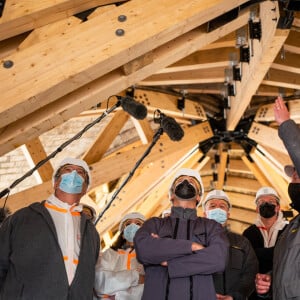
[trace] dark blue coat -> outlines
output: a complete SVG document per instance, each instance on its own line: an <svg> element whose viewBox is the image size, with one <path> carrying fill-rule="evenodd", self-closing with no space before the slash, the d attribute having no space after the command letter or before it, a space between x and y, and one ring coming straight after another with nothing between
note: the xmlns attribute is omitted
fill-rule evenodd
<svg viewBox="0 0 300 300"><path fill-rule="evenodd" d="M172 300L216 300L216 295L212 274L216 272L222 272L225 267L228 250L228 241L224 230L221 225L212 220L197 217L196 210L187 220L182 213L182 217L175 217L173 210L171 216L166 218L152 218L145 222L135 235L135 246L138 260L144 265L145 271L145 282L142 300L163 300L167 299ZM191 249L192 242L196 242L205 246L205 249L194 252ZM160 263L166 261L168 262L168 267L161 266ZM151 233L157 234L159 238L152 237Z"/></svg>

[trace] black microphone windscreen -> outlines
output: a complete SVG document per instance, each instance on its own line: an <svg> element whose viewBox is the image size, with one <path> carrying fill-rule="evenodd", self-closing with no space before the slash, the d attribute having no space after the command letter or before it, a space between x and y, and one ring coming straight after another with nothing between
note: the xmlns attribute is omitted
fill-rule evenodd
<svg viewBox="0 0 300 300"><path fill-rule="evenodd" d="M183 138L184 134L184 132L180 125L178 124L174 118L165 116L163 117L162 118L161 125L163 129L167 134L170 138L171 140L175 141L179 141Z"/></svg>
<svg viewBox="0 0 300 300"><path fill-rule="evenodd" d="M132 98L128 96L124 97L120 97L121 105L124 111L128 112L130 115L137 119L144 119L147 115L147 110L146 106L136 101Z"/></svg>

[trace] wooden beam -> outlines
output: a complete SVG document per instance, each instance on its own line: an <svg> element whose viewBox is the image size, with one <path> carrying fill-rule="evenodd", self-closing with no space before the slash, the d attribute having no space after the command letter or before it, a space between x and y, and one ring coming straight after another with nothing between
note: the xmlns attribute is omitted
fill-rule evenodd
<svg viewBox="0 0 300 300"><path fill-rule="evenodd" d="M112 72L99 79L92 82L68 95L63 97L31 114L28 113L26 117L14 123L11 118L10 125L0 130L0 154L5 153L23 144L25 140L32 139L40 135L45 131L49 130L85 110L89 108L97 103L102 102L111 95L121 91L125 89L129 86L148 76L154 72L176 61L221 37L247 23L249 17L248 13L243 13L237 18L225 26L208 33L205 28L198 28L189 32L154 50L153 53L157 59L152 64L136 72L136 74L126 77L119 71Z"/></svg>
<svg viewBox="0 0 300 300"><path fill-rule="evenodd" d="M148 113L153 112L158 108L167 115L170 115L174 117L203 121L207 120L206 114L204 109L202 105L198 103L187 98L185 101L185 107L183 112L177 108L177 101L179 97L161 93L150 91L145 91L138 88L135 92L135 99L144 104L147 105Z"/></svg>
<svg viewBox="0 0 300 300"><path fill-rule="evenodd" d="M161 14L161 3L157 0L151 0L146 2L142 0L133 0L113 8L102 16L95 17L68 31L62 36L56 35L49 38L46 42L35 44L8 57L15 64L10 68L0 68L0 81L4 83L0 86L0 90L3 100L0 105L0 128L5 125L32 112L77 89L134 59L168 42L241 4L246 0L237 0L233 1L217 0L213 2L206 0L199 2L188 3L183 0L172 1L168 0L164 3L164 15ZM122 24L127 35L121 36L116 35L117 22L118 16L126 13L129 21ZM152 29L148 31L143 30L148 26ZM101 35L96 35L95 32L101 32Z"/></svg>
<svg viewBox="0 0 300 300"><path fill-rule="evenodd" d="M228 155L227 151L222 151L220 157L220 163L219 163L217 172L218 176L218 180L216 184L216 189L223 189L225 177L227 165L227 161Z"/></svg>
<svg viewBox="0 0 300 300"><path fill-rule="evenodd" d="M116 2L117 1L99 0L79 0L75 1L69 0L58 0L54 3L52 0L32 1L18 0L17 3L11 1L7 1L0 21L0 40L2 40L31 30L56 21L63 19L67 16L71 16L80 12L90 9L94 7ZM120 2L125 1L121 0Z"/></svg>
<svg viewBox="0 0 300 300"><path fill-rule="evenodd" d="M274 111L273 107L274 103L270 104L266 104L259 107L256 113L254 121L258 122L275 122ZM300 121L300 99L295 99L291 101L286 101L286 105L287 105L289 110L291 119Z"/></svg>
<svg viewBox="0 0 300 300"><path fill-rule="evenodd" d="M205 69L201 69L193 70L193 73L189 70L179 71L181 72L175 71L172 74L171 72L165 73L167 72L152 75L144 80L139 84L146 86L174 85L195 84L221 83L224 83L224 66L220 67L212 67Z"/></svg>
<svg viewBox="0 0 300 300"><path fill-rule="evenodd" d="M260 3L260 14L259 18L261 22L262 37L261 41L253 40L252 56L248 65L244 64L242 66L242 78L241 82L236 82L236 93L234 97L230 97L230 109L227 110L227 130L234 130L249 104L253 96L256 92L263 79L284 43L289 33L289 30L284 30L276 29L277 22L273 21L278 19L279 15L278 3L267 1ZM274 11L274 4L276 8Z"/></svg>
<svg viewBox="0 0 300 300"><path fill-rule="evenodd" d="M0 154L5 153L24 143L29 138L33 138L54 127L96 104L102 102L111 95L120 92L129 86L136 83L156 71L173 63L189 54L231 32L247 23L249 18L249 13L245 12L236 19L222 27L208 33L205 28L198 28L186 33L164 45L153 50L153 54L156 58L151 65L146 66L135 73L126 77L122 72L117 70L102 77L73 92L66 96L59 98L54 102L42 108L31 114L27 115L30 121L25 118L15 122L16 118L9 119L10 125L0 130Z"/></svg>
<svg viewBox="0 0 300 300"><path fill-rule="evenodd" d="M228 191L225 188L225 191L228 196L233 207L255 211L256 207L255 203L254 202L256 191L251 195Z"/></svg>
<svg viewBox="0 0 300 300"><path fill-rule="evenodd" d="M237 49L232 47L225 48L220 48L208 50L204 50L198 51L169 66L168 67L158 71L156 74L177 72L189 70L191 71L219 67L227 67L229 63L229 58L232 53L238 53Z"/></svg>
<svg viewBox="0 0 300 300"><path fill-rule="evenodd" d="M263 84L268 85L274 86L282 88L286 88L298 90L300 89L300 82L299 75L300 73L298 68L298 71L294 74L295 73L279 70L274 70L270 69L269 71L268 69L268 76L266 76L262 82Z"/></svg>
<svg viewBox="0 0 300 300"><path fill-rule="evenodd" d="M119 134L122 128L128 120L129 118L128 114L121 110L114 113L112 117L96 138L93 144L85 153L81 158L89 164L95 163L100 160L106 152L111 144L114 140Z"/></svg>
<svg viewBox="0 0 300 300"><path fill-rule="evenodd" d="M282 141L279 137L278 135L278 131L275 129L261 124L254 121L252 124L250 129L248 133L248 137L253 140L262 145L265 145L275 150L286 154L288 152L287 151Z"/></svg>
<svg viewBox="0 0 300 300"><path fill-rule="evenodd" d="M271 184L267 177L264 175L254 162L250 160L246 155L242 156L242 159L245 164L251 171L255 177L259 182L262 186L270 186Z"/></svg>
<svg viewBox="0 0 300 300"><path fill-rule="evenodd" d="M131 118L131 119L136 129L141 140L143 144L147 144L148 143L152 140L154 133L149 122L146 117L144 120L138 120L132 117Z"/></svg>
<svg viewBox="0 0 300 300"><path fill-rule="evenodd" d="M64 35L66 31L71 29L73 27L80 24L83 21L78 18L74 16L69 17L50 24L48 24L39 28L37 28L30 33L19 46L18 49L19 51L27 48L35 44L37 44L43 41L45 41L51 37L57 34Z"/></svg>
<svg viewBox="0 0 300 300"><path fill-rule="evenodd" d="M97 163L91 165L92 181L91 189L101 184L117 179L126 174L130 171L138 159L140 159L147 149L148 145L141 145L130 150L113 155L106 158ZM141 165L141 167L155 161L159 161L163 162L165 157L167 157L173 153L177 153L182 151L186 153L201 141L212 137L213 133L208 122L205 122L186 129L185 134L182 140L177 142L171 141L168 137L164 135L160 138L160 142L157 146L153 148L149 155L146 157ZM15 194L11 195L9 199L12 204L10 207L12 211L28 205L33 202L45 199L52 193L52 181L47 181L47 182Z"/></svg>
<svg viewBox="0 0 300 300"><path fill-rule="evenodd" d="M27 150L31 158L33 165L32 167L36 165L47 157L47 154L39 138L36 138L36 139L29 141L25 144ZM37 170L42 181L43 182L47 181L52 179L53 172L53 168L51 163L48 161L39 168Z"/></svg>
<svg viewBox="0 0 300 300"><path fill-rule="evenodd" d="M253 193L257 191L257 190L260 186L259 182L255 179L245 177L241 177L237 175L236 176L228 175L227 178L226 185L225 183L224 189L229 190L235 192L244 193L246 194L250 192Z"/></svg>

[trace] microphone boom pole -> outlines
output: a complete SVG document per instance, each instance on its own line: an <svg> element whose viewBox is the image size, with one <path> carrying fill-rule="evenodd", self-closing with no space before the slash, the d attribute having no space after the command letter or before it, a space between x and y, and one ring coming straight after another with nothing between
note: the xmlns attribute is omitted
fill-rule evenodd
<svg viewBox="0 0 300 300"><path fill-rule="evenodd" d="M162 127L160 127L155 134L151 143L142 156L136 163L134 167L129 173L128 175L117 190L115 191L110 200L107 204L106 206L98 216L94 223L96 225L107 210L108 210L112 203L115 199L124 186L125 186L132 177L137 169L144 159L151 151L154 146L157 142L164 131Z"/></svg>

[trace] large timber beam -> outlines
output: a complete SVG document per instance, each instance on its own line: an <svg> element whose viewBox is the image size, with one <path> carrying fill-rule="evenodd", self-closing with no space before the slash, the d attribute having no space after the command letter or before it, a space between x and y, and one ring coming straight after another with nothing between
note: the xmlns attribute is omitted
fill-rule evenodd
<svg viewBox="0 0 300 300"><path fill-rule="evenodd" d="M83 81L75 82L71 86L67 82L75 78L67 76L58 80L66 80L65 84L74 91L64 96L57 95L58 90L67 92L67 89L60 89L56 87L54 93L50 93L45 99L44 107L35 107L36 111L30 113L26 107L24 112L17 103L21 101L21 105L34 107L25 95L14 99L8 107L4 103L0 105L1 110L7 118L2 120L2 124L10 124L0 129L0 154L5 153L23 144L26 140L34 138L86 110L98 103L103 102L111 95L120 92L148 76L211 43L246 24L249 18L249 12L245 12L236 19L222 27L207 33L206 29L199 27L178 37L163 45L159 46L152 43L145 43L148 45L135 45L143 48L138 53L148 51L154 59L134 72L126 76L122 70L118 69L103 76L94 80L89 77L90 82L79 88ZM49 89L54 82L51 78L51 73L55 78L60 67L53 66L57 71L45 69L41 64L35 65L34 61L31 68L32 73L29 77L20 71L19 76L26 78L24 85L30 84L33 74L36 79L39 73L45 72L48 81L36 86L36 89ZM110 59L116 59L115 64L126 63L134 58L130 56L121 54L113 56L113 52L121 51L120 38L109 37L115 41L114 45L109 44L110 53L108 59L105 54L108 50L104 51L100 57L104 65L110 65ZM60 42L56 36L43 43L34 45L20 52L17 56L23 55L18 60L22 61L23 69L27 70L24 64L30 63L31 56L37 59L33 53L40 51L44 53L43 47L48 47L50 41L55 44ZM228 10L239 4L234 1L217 1L221 7L225 6ZM107 23L111 24L112 14L118 15L119 11L113 11L109 16L105 15ZM57 56L46 57L51 65L57 63ZM9 78L6 78L7 69L3 75L3 86L8 90L6 83L9 83ZM132 51L130 41L122 43L124 49ZM101 51L101 38L97 35L100 46L92 49L97 49L97 56ZM34 95L30 100L36 103L36 91L32 91ZM16 116L8 108L13 106L17 111ZM104 26L103 19L94 26ZM78 63L85 62L85 57L81 57ZM73 38L78 34L72 30ZM78 48L83 51L81 41ZM138 19L136 24L131 26L138 28ZM109 72L106 67L100 71ZM134 32L134 41L138 43ZM12 98L3 95L4 99ZM6 57L14 61L14 57ZM73 69L66 68L70 73ZM144 31L139 36L145 36ZM173 10L171 20L175 14ZM156 34L154 28L152 34ZM156 45L156 49L150 50ZM71 60L71 56L65 56ZM98 18L94 17L91 21ZM36 69L34 73L32 68ZM0 69L0 78L2 73Z"/></svg>
<svg viewBox="0 0 300 300"><path fill-rule="evenodd" d="M236 91L235 96L230 96L230 109L227 110L227 130L234 130L242 117L251 100L272 64L283 45L289 33L289 30L276 29L277 23L275 20L277 20L279 16L278 2L265 1L260 4L260 16L262 36L260 41L254 39L253 42L252 53L249 64L242 64L242 77L241 82L236 81Z"/></svg>
<svg viewBox="0 0 300 300"><path fill-rule="evenodd" d="M42 26L49 23L57 21L89 9L99 6L117 2L123 2L124 0L115 1L101 0L79 0L75 1L71 0L58 0L54 2L52 0L34 1L18 0L17 2L11 1L5 1L7 2L4 9L2 17L0 19L0 40L6 39L12 36L20 34Z"/></svg>
<svg viewBox="0 0 300 300"><path fill-rule="evenodd" d="M128 173L134 166L138 159L140 159L147 149L148 145L143 145L120 153L119 152L91 165L92 181L92 188L110 181L118 179ZM146 157L141 165L141 167L155 161L163 162L165 158L174 153L175 156L179 151L181 156L186 153L201 141L211 138L213 135L212 129L207 121L186 129L185 134L182 140L177 142L173 142L164 134L161 136L159 144L151 150L150 154ZM45 199L53 192L51 180L44 183L18 193L9 196L8 205L12 211L14 211L31 203Z"/></svg>

